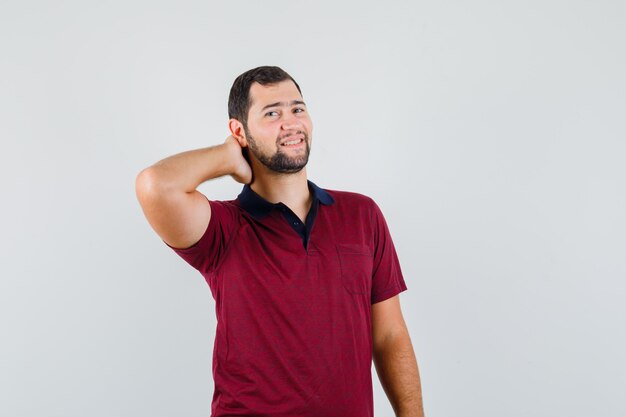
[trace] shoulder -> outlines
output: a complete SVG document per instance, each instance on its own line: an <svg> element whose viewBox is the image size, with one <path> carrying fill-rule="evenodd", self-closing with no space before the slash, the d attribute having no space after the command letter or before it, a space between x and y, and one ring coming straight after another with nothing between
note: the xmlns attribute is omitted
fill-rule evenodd
<svg viewBox="0 0 626 417"><path fill-rule="evenodd" d="M355 192L340 190L329 189L325 189L337 202L337 200L349 202L354 202L364 204L371 204L373 201L373 199L367 195Z"/></svg>
<svg viewBox="0 0 626 417"><path fill-rule="evenodd" d="M212 206L213 205L223 207L226 209L233 210L237 210L241 209L239 201L235 199L227 200L216 200L210 199L206 198Z"/></svg>
<svg viewBox="0 0 626 417"><path fill-rule="evenodd" d="M370 212L378 210L378 206L372 197L361 193L339 190L325 189L334 199L338 209L347 209L352 211L356 209Z"/></svg>
<svg viewBox="0 0 626 417"><path fill-rule="evenodd" d="M223 220L229 219L232 220L241 217L245 215L245 210L241 206L239 200L211 200L207 199L211 207L212 214L212 218Z"/></svg>
<svg viewBox="0 0 626 417"><path fill-rule="evenodd" d="M207 200L210 205L212 209L215 208L231 211L237 211L241 209L241 208L238 201L236 200L223 200L211 199L207 198Z"/></svg>

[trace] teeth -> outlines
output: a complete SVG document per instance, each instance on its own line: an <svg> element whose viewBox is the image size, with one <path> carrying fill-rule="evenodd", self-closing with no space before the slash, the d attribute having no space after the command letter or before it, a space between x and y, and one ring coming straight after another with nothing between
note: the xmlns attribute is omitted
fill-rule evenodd
<svg viewBox="0 0 626 417"><path fill-rule="evenodd" d="M301 139L297 139L297 140L290 141L283 143L283 146L288 145L293 145L297 144L301 142Z"/></svg>

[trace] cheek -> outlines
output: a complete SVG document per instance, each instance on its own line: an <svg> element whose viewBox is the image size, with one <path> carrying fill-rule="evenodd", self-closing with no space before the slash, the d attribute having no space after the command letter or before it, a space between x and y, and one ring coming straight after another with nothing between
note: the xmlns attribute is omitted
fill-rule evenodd
<svg viewBox="0 0 626 417"><path fill-rule="evenodd" d="M280 130L278 126L270 125L272 124L268 124L263 126L259 126L256 131L256 134L252 133L254 137L257 138L257 142L261 142L266 143L270 142L275 141L279 134Z"/></svg>
<svg viewBox="0 0 626 417"><path fill-rule="evenodd" d="M310 118L306 117L303 117L298 120L301 125L308 131L310 132L311 131L313 127Z"/></svg>

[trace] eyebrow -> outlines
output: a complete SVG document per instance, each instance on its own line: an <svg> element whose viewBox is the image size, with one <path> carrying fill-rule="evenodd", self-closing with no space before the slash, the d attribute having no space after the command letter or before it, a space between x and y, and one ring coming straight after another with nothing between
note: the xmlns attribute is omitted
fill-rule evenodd
<svg viewBox="0 0 626 417"><path fill-rule="evenodd" d="M299 100L292 100L292 101L288 103L284 102L278 102L269 104L263 107L260 111L262 112L267 109L273 107L284 106L282 107L289 105L291 106L296 105L306 105L303 101Z"/></svg>

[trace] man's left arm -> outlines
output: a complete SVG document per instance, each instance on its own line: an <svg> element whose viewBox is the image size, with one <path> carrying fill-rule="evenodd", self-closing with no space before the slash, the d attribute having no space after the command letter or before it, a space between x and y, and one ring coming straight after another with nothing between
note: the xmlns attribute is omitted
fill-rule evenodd
<svg viewBox="0 0 626 417"><path fill-rule="evenodd" d="M402 315L399 299L399 294L388 299L372 305L372 323L373 359L380 382L392 406L397 417L424 417L420 378L417 362L409 334Z"/></svg>

